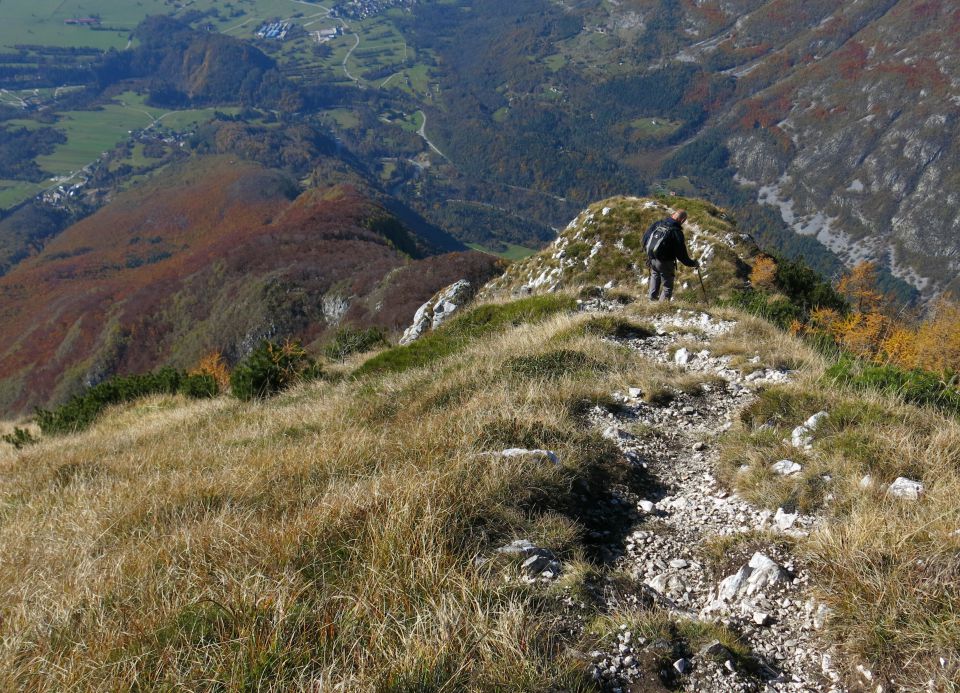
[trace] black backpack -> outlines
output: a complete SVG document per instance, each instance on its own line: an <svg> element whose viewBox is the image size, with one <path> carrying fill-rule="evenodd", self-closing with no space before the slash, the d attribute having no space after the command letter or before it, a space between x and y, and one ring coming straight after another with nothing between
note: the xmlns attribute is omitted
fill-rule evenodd
<svg viewBox="0 0 960 693"><path fill-rule="evenodd" d="M672 226L666 223L660 223L655 226L647 242L646 251L649 258L655 259L661 261L668 261L674 259L671 254L670 241L673 231Z"/></svg>

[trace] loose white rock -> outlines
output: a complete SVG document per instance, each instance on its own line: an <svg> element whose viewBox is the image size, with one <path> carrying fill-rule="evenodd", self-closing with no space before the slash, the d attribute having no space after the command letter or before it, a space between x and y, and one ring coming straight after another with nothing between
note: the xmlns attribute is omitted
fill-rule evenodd
<svg viewBox="0 0 960 693"><path fill-rule="evenodd" d="M925 493L925 488L922 483L902 477L898 477L888 488L888 494L900 498L911 500L918 500Z"/></svg>
<svg viewBox="0 0 960 693"><path fill-rule="evenodd" d="M784 511L782 507L777 509L777 511L774 517L774 525L782 531L786 531L792 528L796 522L798 515L797 513L788 513Z"/></svg>
<svg viewBox="0 0 960 693"><path fill-rule="evenodd" d="M689 351L685 348L681 348L675 352L674 357L674 362L679 365L685 365L689 363L691 359L691 355Z"/></svg>
<svg viewBox="0 0 960 693"><path fill-rule="evenodd" d="M802 469L801 465L793 461L784 459L774 463L771 467L771 471L782 476L790 476L799 473Z"/></svg>
<svg viewBox="0 0 960 693"><path fill-rule="evenodd" d="M540 449L533 450L518 448L510 448L501 452L499 456L508 458L517 457L525 457L538 458L552 462L554 464L560 464L558 456L554 452Z"/></svg>

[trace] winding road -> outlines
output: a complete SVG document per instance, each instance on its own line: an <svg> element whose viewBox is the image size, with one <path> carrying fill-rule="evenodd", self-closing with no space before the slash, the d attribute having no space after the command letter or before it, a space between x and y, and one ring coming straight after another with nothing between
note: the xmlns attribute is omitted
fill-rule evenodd
<svg viewBox="0 0 960 693"><path fill-rule="evenodd" d="M448 161L450 160L428 137L426 133L427 116L422 110L416 111L422 116L422 123L417 133L427 144L433 151Z"/></svg>

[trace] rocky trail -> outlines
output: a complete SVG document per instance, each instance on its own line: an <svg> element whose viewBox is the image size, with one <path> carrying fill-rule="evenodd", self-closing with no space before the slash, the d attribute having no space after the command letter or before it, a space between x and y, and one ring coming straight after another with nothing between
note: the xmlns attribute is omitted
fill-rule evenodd
<svg viewBox="0 0 960 693"><path fill-rule="evenodd" d="M625 528L593 532L609 566L630 575L645 586L642 594L604 593L611 611L625 606L657 604L678 618L706 624L721 623L737 635L744 648L738 656L716 640L693 652L682 638L648 641L621 624L616 650L589 653L593 676L608 691L633 692L678 689L693 691L841 691L829 651L817 640L827 611L808 595L808 569L790 552L791 537L807 534L817 521L782 508L775 513L754 507L722 487L713 476L718 453L715 439L729 428L738 411L753 400L754 387L788 380L790 373L762 368L747 375L730 366L730 358L710 355L711 340L735 326L702 313L680 310L655 319L656 336L617 339L649 359L704 376L698 393L675 392L668 402L646 402L639 388L613 394L621 405L614 414L599 407L591 411L591 422L621 449L625 459L640 472L641 483L614 488L608 503L598 505L592 527L603 526L603 514L629 519ZM680 342L701 344L699 351L675 347Z"/></svg>

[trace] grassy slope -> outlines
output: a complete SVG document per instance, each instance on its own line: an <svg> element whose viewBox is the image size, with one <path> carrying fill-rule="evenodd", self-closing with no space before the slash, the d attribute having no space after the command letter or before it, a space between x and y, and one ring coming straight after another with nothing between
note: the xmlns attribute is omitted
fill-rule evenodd
<svg viewBox="0 0 960 693"><path fill-rule="evenodd" d="M246 405L224 399L197 405L171 399L152 399L115 411L87 434L45 442L17 456L3 450L3 497L7 500L0 532L4 643L0 659L5 684L47 689L175 685L204 688L220 683L285 689L336 680L356 690L403 690L443 682L457 689L539 689L551 685L587 690L582 665L570 659L556 628L562 609L559 599L572 593L590 572L572 494L599 475L618 473L612 448L577 419L584 402L599 401L626 380L653 389L673 377L620 349L571 329L586 318L563 315L478 341L459 355L396 375L306 386L263 405ZM503 560L477 566L474 557L520 535L552 548L569 562L567 577L547 595L501 576ZM583 352L595 367L545 380L510 365L515 357L555 352L560 347ZM518 445L548 446L560 455L561 465L480 455Z"/></svg>
<svg viewBox="0 0 960 693"><path fill-rule="evenodd" d="M2 612L5 638L0 663L8 684L46 689L170 685L287 688L340 680L353 690L402 690L446 684L453 689L590 689L569 647L587 651L596 641L563 638L563 596L582 600L600 632L637 614L598 614L586 585L597 578L575 496L624 472L610 448L584 425L582 407L628 385L659 393L669 386L696 387L696 381L650 363L599 339L603 333L589 317L538 312L534 323L489 320L500 329L473 333L473 341L435 337L442 347L410 363L398 349L376 358L363 379L310 385L259 406L224 400L195 404L160 398L115 411L86 435L44 442L20 454L1 450L0 587L8 597ZM960 546L960 422L885 396L861 394L823 380L826 362L798 340L759 319L724 310L741 321L736 331L714 343L715 352L732 354L741 367L756 353L764 365L802 368L797 382L765 391L724 440L718 476L754 502L774 508L789 503L825 514L826 525L796 547L813 565L817 593L835 612L828 625L850 673L858 662L915 690L932 677L936 689L949 690L958 661L940 667L938 656L955 657L960 636L960 588L955 565ZM503 578L503 559L477 566L474 557L519 536L556 550L567 566L563 580L545 592ZM901 503L857 486L865 472L886 483L901 475L923 480L929 492L920 503ZM811 451L799 455L781 443L792 427L822 408L832 413ZM477 455L518 445L557 450L561 466ZM768 474L769 463L788 455L804 464L803 474L785 479ZM627 318L641 324L656 307L628 306ZM648 628L663 627L667 617L656 611L640 615ZM690 626L696 637L730 636ZM718 551L730 550L730 538L718 542Z"/></svg>

